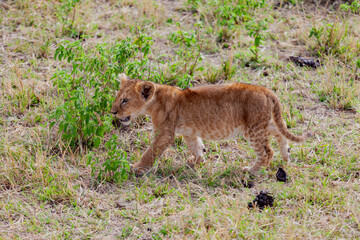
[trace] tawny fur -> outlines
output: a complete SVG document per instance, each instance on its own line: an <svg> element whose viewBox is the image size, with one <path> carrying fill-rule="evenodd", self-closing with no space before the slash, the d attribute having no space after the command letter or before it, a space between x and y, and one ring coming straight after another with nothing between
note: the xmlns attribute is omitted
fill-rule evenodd
<svg viewBox="0 0 360 240"><path fill-rule="evenodd" d="M194 165L203 161L204 147L201 139L212 140L220 140L233 138L240 134L244 136L253 148L257 157L255 163L250 167L243 169L255 174L262 166L268 166L273 156L274 152L269 143L270 134L276 137L284 161L289 161L289 150L288 141L301 142L310 137L310 133L300 136L296 136L289 132L281 117L281 107L278 97L270 90L264 87L250 84L236 83L202 86L182 90L172 86L162 85L140 80L128 79L125 74L120 74L121 88L117 95L112 107L111 112L125 124L130 124L131 120L139 115L151 115L154 133L153 141L140 160L131 167L137 174L141 174L152 167L156 158L161 155L174 139L176 133L183 136L195 159L188 164Z"/></svg>

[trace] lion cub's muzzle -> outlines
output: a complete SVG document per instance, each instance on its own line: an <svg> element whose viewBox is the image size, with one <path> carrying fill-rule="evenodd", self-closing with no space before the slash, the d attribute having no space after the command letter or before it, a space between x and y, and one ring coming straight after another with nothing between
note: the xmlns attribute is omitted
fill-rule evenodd
<svg viewBox="0 0 360 240"><path fill-rule="evenodd" d="M129 119L132 117L128 116L123 118L122 119L121 117L120 122L125 123L131 120Z"/></svg>
<svg viewBox="0 0 360 240"><path fill-rule="evenodd" d="M121 118L120 117L115 115L119 120L121 124L125 125L129 125L131 122L131 116L130 115L125 117Z"/></svg>
<svg viewBox="0 0 360 240"><path fill-rule="evenodd" d="M120 118L117 116L118 111L114 110L111 110L111 112L115 117L119 118L119 119L122 124L128 125L130 123L131 117L130 115L122 118Z"/></svg>

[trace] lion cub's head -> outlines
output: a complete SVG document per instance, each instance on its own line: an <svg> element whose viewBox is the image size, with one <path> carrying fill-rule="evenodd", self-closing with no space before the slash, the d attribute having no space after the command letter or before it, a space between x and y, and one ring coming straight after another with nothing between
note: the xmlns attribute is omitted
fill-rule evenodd
<svg viewBox="0 0 360 240"><path fill-rule="evenodd" d="M145 81L140 80L130 79L123 73L119 75L121 82L121 87L117 94L116 98L113 104L110 112L120 119L121 123L128 126L131 122L131 120L139 115L144 114L148 103L149 103L154 96L155 92L155 84L151 82Z"/></svg>

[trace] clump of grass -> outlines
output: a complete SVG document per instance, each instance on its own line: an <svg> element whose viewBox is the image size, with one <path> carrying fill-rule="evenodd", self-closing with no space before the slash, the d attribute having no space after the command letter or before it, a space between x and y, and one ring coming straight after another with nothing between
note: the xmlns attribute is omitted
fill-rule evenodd
<svg viewBox="0 0 360 240"><path fill-rule="evenodd" d="M141 29L146 28L150 28L154 29L160 26L166 22L166 20L173 21L166 18L165 9L162 3L158 1L150 0L128 0L124 1L118 2L113 2L114 6L121 10L116 12L105 22L110 25L112 30L130 29L135 25Z"/></svg>
<svg viewBox="0 0 360 240"><path fill-rule="evenodd" d="M319 24L314 24L309 32L309 37L310 41L309 45L311 50L319 56L330 55L335 56L342 60L342 61L347 62L359 52L360 48L359 44L358 39L351 37L350 34L351 28L349 22L345 19L341 20L338 20L334 22L323 22Z"/></svg>
<svg viewBox="0 0 360 240"><path fill-rule="evenodd" d="M324 70L320 76L320 84L314 84L313 87L321 102L327 103L330 107L338 109L349 110L359 110L360 84L359 82L355 80L354 76L351 71L347 67L342 65L338 66L334 66L333 64L328 64L325 71Z"/></svg>
<svg viewBox="0 0 360 240"><path fill-rule="evenodd" d="M201 78L203 78L206 82L213 83L231 80L234 76L236 72L236 66L234 66L233 60L233 56L232 52L230 52L228 58L229 59L224 60L222 63L221 67L209 67L203 71L202 75L201 73Z"/></svg>
<svg viewBox="0 0 360 240"><path fill-rule="evenodd" d="M58 189L55 191L61 191L58 187L57 183L69 181L68 180L65 173L54 169L57 168L61 168L62 162L60 161L56 163L47 150L42 150L42 140L37 139L37 143L29 145L28 150L23 146L15 146L14 142L8 139L1 140L2 148L0 148L0 158L2 163L1 166L0 185L4 186L7 188L23 187L29 184L39 186L42 190L49 187L47 194L51 194L51 188ZM67 190L66 184L61 187ZM34 132L33 137L38 138ZM63 193L57 193L58 197Z"/></svg>
<svg viewBox="0 0 360 240"><path fill-rule="evenodd" d="M23 114L26 110L31 109L38 106L42 103L42 96L35 91L35 85L31 86L23 81L23 79L27 75L19 70L18 62L15 62L11 74L9 74L9 78L5 81L0 82L0 85L3 90L3 96L2 102L3 110L3 114L9 115L16 114Z"/></svg>

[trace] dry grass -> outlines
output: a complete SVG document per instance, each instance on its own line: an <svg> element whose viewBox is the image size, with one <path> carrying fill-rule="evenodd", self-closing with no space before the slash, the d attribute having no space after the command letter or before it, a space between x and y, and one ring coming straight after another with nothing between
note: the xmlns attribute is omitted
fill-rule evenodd
<svg viewBox="0 0 360 240"><path fill-rule="evenodd" d="M265 61L255 65L249 64L251 39L243 26L233 31L226 31L223 26L213 26L217 17L210 14L211 5L199 5L198 11L192 11L186 1L155 1L151 0L133 1L81 1L67 19L74 19L73 32L65 31L66 27L57 17L62 2L37 0L33 1L16 0L0 2L0 239L180 239L184 238L215 239L360 239L360 189L359 184L360 162L360 86L355 64L359 57L359 15L346 15L343 19L336 17L337 12L321 4L315 7L311 3L290 5L287 0L279 7L258 13L259 18L269 15L274 17L259 52ZM240 136L236 141L206 142L207 161L195 171L184 165L190 155L185 143L179 137L156 164L152 172L140 179L133 176L121 183L98 182L91 174L91 168L85 164L87 149L70 149L54 129L48 129L49 115L63 101L62 96L53 85L51 78L55 71L69 66L53 59L54 50L62 39L73 41L81 32L87 35L81 44L91 49L96 43L110 43L134 34L130 29L135 26L153 38L154 44L150 58L155 64L158 56L175 61L174 46L168 37L178 30L177 21L183 31L197 30L202 44L202 62L198 65L205 67L204 71L195 72L193 84L212 82L240 81L264 85L274 90L282 101L284 119L292 132L299 133L308 129L315 133L314 138L301 145L292 145L292 162L284 167L291 178L287 183L276 182L275 176L278 166L284 166L274 140L276 153L270 167L261 171L254 181L256 187L249 189L244 187L241 181L250 177L241 172L241 168L250 164L255 155L247 143ZM138 161L151 138L151 122L140 118L137 123L128 128L114 129L110 132L119 135L119 148L126 150L130 161ZM261 212L248 210L247 205L261 189L271 192L275 199L274 207ZM322 66L315 70L295 66L286 59L292 55L313 56L320 52ZM314 38L309 38L309 32L313 26L322 26L323 22L335 24L330 37L325 35L318 40L329 45L323 52ZM98 156L106 156L106 150L102 146L97 151ZM204 28L198 29L193 25L201 20ZM163 66L166 75L174 75L167 68ZM337 50L329 53L329 47Z"/></svg>

